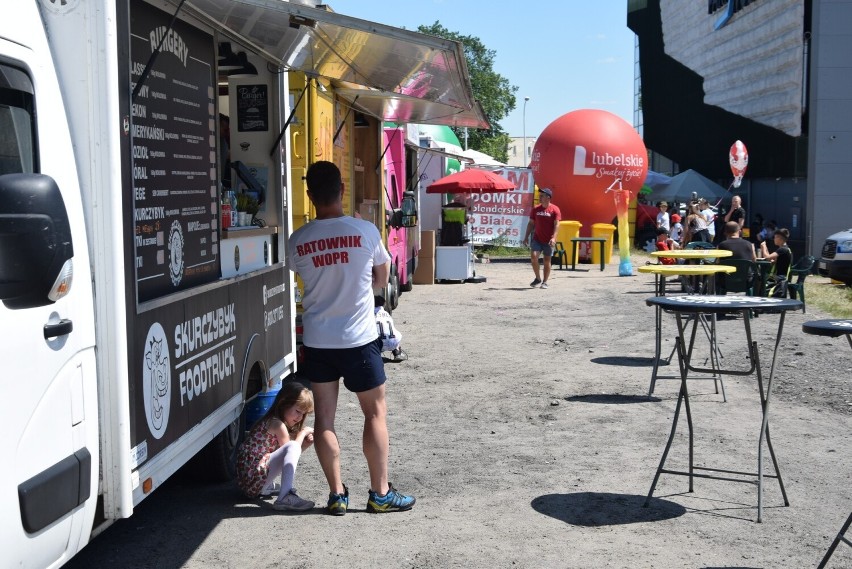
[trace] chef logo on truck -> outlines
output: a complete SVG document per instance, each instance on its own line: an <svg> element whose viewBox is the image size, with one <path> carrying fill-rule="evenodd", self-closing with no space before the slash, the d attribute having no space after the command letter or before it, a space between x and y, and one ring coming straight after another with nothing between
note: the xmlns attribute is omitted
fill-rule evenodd
<svg viewBox="0 0 852 569"><path fill-rule="evenodd" d="M169 264L171 280L174 286L178 286L182 279L184 271L184 258L183 253L184 243L184 239L180 222L176 220L171 224L169 239L169 243L168 247L170 252L170 260Z"/></svg>
<svg viewBox="0 0 852 569"><path fill-rule="evenodd" d="M163 327L156 321L150 328L145 342L143 362L143 395L145 412L148 425L152 435L157 439L162 438L168 425L170 406L171 369L169 358L168 342Z"/></svg>

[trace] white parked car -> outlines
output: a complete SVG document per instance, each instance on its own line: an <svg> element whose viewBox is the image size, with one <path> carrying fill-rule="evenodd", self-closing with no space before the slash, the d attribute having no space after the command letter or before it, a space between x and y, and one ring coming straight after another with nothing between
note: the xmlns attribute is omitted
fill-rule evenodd
<svg viewBox="0 0 852 569"><path fill-rule="evenodd" d="M848 286L852 286L852 227L850 229L833 234L828 237L825 242L822 249L818 270L820 275L829 277L836 280L844 282Z"/></svg>

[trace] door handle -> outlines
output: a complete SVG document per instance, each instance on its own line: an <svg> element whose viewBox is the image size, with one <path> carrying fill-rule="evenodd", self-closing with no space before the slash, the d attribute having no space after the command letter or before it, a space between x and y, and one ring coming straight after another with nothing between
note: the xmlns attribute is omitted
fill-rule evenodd
<svg viewBox="0 0 852 569"><path fill-rule="evenodd" d="M44 325L43 331L45 340L69 334L73 331L73 324L71 320L66 319L62 319L57 322Z"/></svg>

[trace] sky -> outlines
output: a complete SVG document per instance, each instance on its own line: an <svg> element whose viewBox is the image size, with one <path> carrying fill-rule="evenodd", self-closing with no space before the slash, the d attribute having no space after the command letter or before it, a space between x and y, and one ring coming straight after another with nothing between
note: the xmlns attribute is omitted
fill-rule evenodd
<svg viewBox="0 0 852 569"><path fill-rule="evenodd" d="M596 0L589 2L574 0L540 0L535 3L501 0L325 0L336 13L415 31L419 25L431 25L436 21L450 31L479 38L487 49L495 51L494 70L516 87L516 108L499 122L505 132L512 136L536 137L554 120L571 111L587 108L606 110L633 124L634 33L627 27L627 0ZM529 98L524 112L524 97Z"/></svg>

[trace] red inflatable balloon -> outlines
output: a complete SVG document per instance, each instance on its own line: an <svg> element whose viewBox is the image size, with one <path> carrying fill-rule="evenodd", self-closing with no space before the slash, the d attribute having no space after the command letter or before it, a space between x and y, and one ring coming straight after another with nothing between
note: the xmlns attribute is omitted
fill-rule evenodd
<svg viewBox="0 0 852 569"><path fill-rule="evenodd" d="M616 214L612 193L604 192L617 178L621 179L623 189L630 191L634 197L641 188L647 174L647 152L641 137L626 121L608 111L586 109L570 112L560 117L547 126L536 141L530 165L536 185L553 189L552 202L560 208L563 220L577 220L583 224L582 234L590 234L592 223L610 223Z"/></svg>
<svg viewBox="0 0 852 569"><path fill-rule="evenodd" d="M734 176L733 187L739 189L748 165L748 151L745 145L740 140L736 140L734 144L730 147L729 154L729 161L731 170Z"/></svg>

